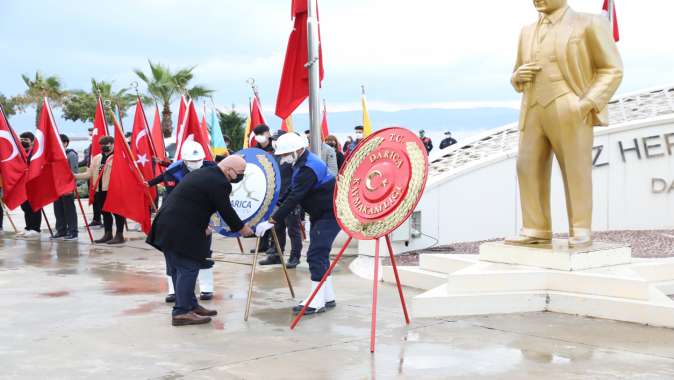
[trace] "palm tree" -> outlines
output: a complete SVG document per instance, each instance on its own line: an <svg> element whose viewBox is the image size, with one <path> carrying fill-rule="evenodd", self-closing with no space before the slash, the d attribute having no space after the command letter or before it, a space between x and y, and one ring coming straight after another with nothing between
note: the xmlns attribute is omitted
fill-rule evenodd
<svg viewBox="0 0 674 380"><path fill-rule="evenodd" d="M214 91L205 87L197 85L188 88L189 82L193 79L195 66L178 70L174 74L169 67L161 64L149 62L150 70L150 75L145 74L142 70L136 69L134 71L137 76L146 83L149 93L160 101L162 105L162 121L161 119L162 130L165 137L170 137L172 133L172 123L170 106L175 97L183 93L194 100L211 95Z"/></svg>
<svg viewBox="0 0 674 380"><path fill-rule="evenodd" d="M72 91L70 96L65 101L63 107L63 117L68 120L87 122L93 121L95 113L98 96L101 96L104 101L110 101L111 105L119 108L120 117L124 117L127 110L135 104L136 100L136 96L130 93L128 88L123 88L116 91L112 91L112 83L104 81L97 81L92 78L91 81L92 86L90 92L79 90ZM152 98L145 96L140 96L144 104L153 104ZM112 124L112 115L106 111L106 118L109 124Z"/></svg>
<svg viewBox="0 0 674 380"><path fill-rule="evenodd" d="M27 89L24 94L17 98L19 111L24 112L26 106L34 106L36 109L36 126L39 121L41 106L44 96L48 98L52 106L61 107L69 92L61 88L62 84L59 78L55 76L51 76L45 77L41 72L37 71L33 79L22 73L22 78L27 87Z"/></svg>

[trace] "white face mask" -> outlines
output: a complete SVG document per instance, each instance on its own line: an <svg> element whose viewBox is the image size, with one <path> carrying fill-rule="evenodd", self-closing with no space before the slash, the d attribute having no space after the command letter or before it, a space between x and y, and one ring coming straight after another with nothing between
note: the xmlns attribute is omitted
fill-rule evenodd
<svg viewBox="0 0 674 380"><path fill-rule="evenodd" d="M293 152L293 153L287 155L280 158L279 163L282 164L289 164L294 165L297 159L297 153Z"/></svg>
<svg viewBox="0 0 674 380"><path fill-rule="evenodd" d="M265 135L257 135L256 134L255 139L259 144L263 144L267 143L268 139L269 138Z"/></svg>
<svg viewBox="0 0 674 380"><path fill-rule="evenodd" d="M185 164L188 169L190 172L198 169L201 168L203 164L203 160L198 160L200 161L185 161Z"/></svg>
<svg viewBox="0 0 674 380"><path fill-rule="evenodd" d="M363 133L357 132L359 133L355 133L356 140L357 139L362 139L363 137Z"/></svg>

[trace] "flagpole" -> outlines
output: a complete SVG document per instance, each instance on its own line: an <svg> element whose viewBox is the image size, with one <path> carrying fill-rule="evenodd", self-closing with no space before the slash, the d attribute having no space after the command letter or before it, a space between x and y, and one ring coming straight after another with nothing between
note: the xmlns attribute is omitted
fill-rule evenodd
<svg viewBox="0 0 674 380"><path fill-rule="evenodd" d="M612 34L613 36L613 32L614 12L614 0L608 0L608 14L609 24L611 27Z"/></svg>
<svg viewBox="0 0 674 380"><path fill-rule="evenodd" d="M321 125L320 98L319 94L320 80L319 44L318 31L317 8L317 0L308 0L307 34L308 36L308 61L305 66L309 69L309 111L310 121L311 151L320 156L322 142L321 137Z"/></svg>
<svg viewBox="0 0 674 380"><path fill-rule="evenodd" d="M18 233L18 231L14 223L9 211L6 207L4 202L3 202L1 198L0 199L0 205L1 205L4 212L7 216L13 229L15 233Z"/></svg>
<svg viewBox="0 0 674 380"><path fill-rule="evenodd" d="M94 243L94 241L86 215L84 209L82 205L80 196L76 185L75 192L76 198L79 205L80 210L82 214L83 219L85 223L86 230L92 244Z"/></svg>

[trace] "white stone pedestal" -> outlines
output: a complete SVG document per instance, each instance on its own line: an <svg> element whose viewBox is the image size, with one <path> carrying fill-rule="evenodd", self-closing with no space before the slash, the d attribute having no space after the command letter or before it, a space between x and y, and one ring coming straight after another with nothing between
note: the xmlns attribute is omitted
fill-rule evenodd
<svg viewBox="0 0 674 380"><path fill-rule="evenodd" d="M479 261L531 266L535 267L568 271L573 271L617 265L622 264L627 264L631 262L631 249L628 245L595 242L591 247L570 249L566 240L553 240L552 244L548 245L522 246L508 245L503 242L484 243L480 247Z"/></svg>
<svg viewBox="0 0 674 380"><path fill-rule="evenodd" d="M418 317L437 317L547 311L587 316L674 328L674 300L667 296L674 293L674 258L660 259L632 259L630 247L621 244L598 243L587 249L570 250L564 247L566 241L555 241L552 246L532 248L506 245L500 242L481 245L480 255L422 255L419 267L406 267L401 270L402 283L429 290L412 299L412 315ZM390 269L385 269L384 281L391 281Z"/></svg>

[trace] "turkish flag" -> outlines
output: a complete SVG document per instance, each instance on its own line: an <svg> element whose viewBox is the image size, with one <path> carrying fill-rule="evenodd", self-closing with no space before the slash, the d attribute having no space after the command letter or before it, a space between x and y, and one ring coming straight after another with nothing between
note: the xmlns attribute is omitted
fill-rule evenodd
<svg viewBox="0 0 674 380"><path fill-rule="evenodd" d="M288 41L285 60L277 98L276 109L275 113L282 119L286 119L309 95L309 69L305 66L308 62L307 1L317 1L315 0L293 0L292 5L292 10L294 18L294 27L291 33ZM320 33L320 26L318 26L319 44L319 81L323 81L324 75L322 51Z"/></svg>
<svg viewBox="0 0 674 380"><path fill-rule="evenodd" d="M2 181L2 199L9 209L15 209L27 200L26 185L28 171L27 160L25 152L18 142L19 140L16 134L9 124L3 109L0 105L0 140L0 174Z"/></svg>
<svg viewBox="0 0 674 380"><path fill-rule="evenodd" d="M177 124L175 136L176 136L176 145L179 145L182 140L182 136L184 127L184 123L183 122L186 110L187 105L185 97L181 95L181 99L179 108ZM177 152L176 155L177 157Z"/></svg>
<svg viewBox="0 0 674 380"><path fill-rule="evenodd" d="M136 163L144 179L147 181L155 177L153 158L155 156L151 138L150 130L147 124L142 102L138 97L136 108L131 139L131 150L136 158ZM151 195L156 198L156 190L153 186L150 190Z"/></svg>
<svg viewBox="0 0 674 380"><path fill-rule="evenodd" d="M254 135L253 130L259 125L266 124L261 110L261 106L257 96L254 95L251 110L250 125L250 129L248 138L250 147L255 147L256 143L254 140Z"/></svg>
<svg viewBox="0 0 674 380"><path fill-rule="evenodd" d="M90 160L97 155L102 153L99 141L101 137L109 135L107 123L103 106L102 99L99 95L94 118L94 125L92 133L92 138L90 150ZM89 196L88 201L89 205L92 205L94 200L96 178L92 177L89 181Z"/></svg>
<svg viewBox="0 0 674 380"><path fill-rule="evenodd" d="M612 32L615 43L619 41L619 30L617 18L617 14L614 1L611 3L612 7L612 10L609 10L609 0L604 0L604 3L602 7L603 14L611 20L612 20ZM611 17L608 15L611 14Z"/></svg>
<svg viewBox="0 0 674 380"><path fill-rule="evenodd" d="M186 106L188 109L182 122L183 126L181 138L176 146L176 159L181 160L181 148L185 141L192 140L200 144L204 150L206 160L212 161L213 158L209 148L207 133L202 127L199 121L198 115L193 101L189 100Z"/></svg>
<svg viewBox="0 0 674 380"><path fill-rule="evenodd" d="M106 120L101 97L99 96L97 103L94 119L94 128L92 134L92 139L90 153L90 159L97 155L101 153L101 148L99 144L99 139L104 136L109 135L108 128Z"/></svg>
<svg viewBox="0 0 674 380"><path fill-rule="evenodd" d="M155 108L155 113L152 128L151 130L152 140L155 148L156 158L165 162L166 158L166 154L164 141L163 134L161 127L161 122L160 113L157 105Z"/></svg>
<svg viewBox="0 0 674 380"><path fill-rule="evenodd" d="M141 225L143 232L148 233L151 227L150 216L151 201L149 197L149 193L141 174L136 164L136 159L134 155L131 151L126 141L123 130L116 119L114 119L115 138L109 186L106 201L102 210L120 215L137 222Z"/></svg>
<svg viewBox="0 0 674 380"><path fill-rule="evenodd" d="M32 208L36 211L57 200L60 196L75 192L75 179L69 164L50 108L46 98L43 102L39 123L35 135L33 153L30 159L28 181L26 185L28 200Z"/></svg>

